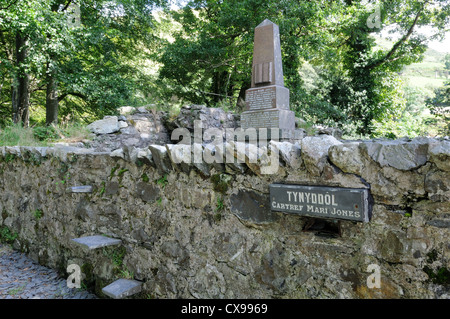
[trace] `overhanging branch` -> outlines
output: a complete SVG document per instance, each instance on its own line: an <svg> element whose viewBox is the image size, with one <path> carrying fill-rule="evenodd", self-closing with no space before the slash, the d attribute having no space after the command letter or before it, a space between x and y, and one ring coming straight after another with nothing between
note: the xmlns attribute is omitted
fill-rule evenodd
<svg viewBox="0 0 450 319"><path fill-rule="evenodd" d="M58 102L60 102L69 95L75 96L83 99L84 100L88 99L86 98L88 97L80 93L74 92L68 92L63 94L58 97Z"/></svg>
<svg viewBox="0 0 450 319"><path fill-rule="evenodd" d="M384 56L368 66L367 69L371 70L387 62L393 61L392 57L403 44L409 39L413 32L414 28L416 25L424 9L427 2L428 1L424 1L419 11L418 11L412 24L409 28L406 34L394 44L390 51Z"/></svg>

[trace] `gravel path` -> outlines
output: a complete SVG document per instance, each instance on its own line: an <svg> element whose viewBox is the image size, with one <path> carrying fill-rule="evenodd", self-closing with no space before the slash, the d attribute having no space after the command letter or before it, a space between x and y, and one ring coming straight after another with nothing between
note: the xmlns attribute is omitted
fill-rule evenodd
<svg viewBox="0 0 450 319"><path fill-rule="evenodd" d="M72 289L67 287L66 279L59 276L55 270L39 265L24 254L18 252L6 245L0 244L0 299L98 299L95 295L83 290L74 288Z"/></svg>

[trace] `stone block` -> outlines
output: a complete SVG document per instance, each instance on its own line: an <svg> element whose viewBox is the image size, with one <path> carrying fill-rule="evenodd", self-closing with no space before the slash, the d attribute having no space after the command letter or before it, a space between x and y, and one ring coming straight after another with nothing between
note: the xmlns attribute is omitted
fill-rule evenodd
<svg viewBox="0 0 450 319"><path fill-rule="evenodd" d="M246 111L241 114L241 125L243 129L254 128L277 128L285 130L295 130L295 114L293 111L282 109L263 109L265 110L251 111Z"/></svg>
<svg viewBox="0 0 450 319"><path fill-rule="evenodd" d="M157 145L151 145L150 144L149 149L151 152L154 164L156 165L156 167L160 173L164 174L169 172L172 170L172 166L168 153L167 149L165 146Z"/></svg>
<svg viewBox="0 0 450 319"><path fill-rule="evenodd" d="M321 136L306 137L302 139L300 144L302 152L302 158L307 170L314 176L320 176L322 172L327 161L329 148L334 145L338 145L343 144L332 136L326 135L319 135Z"/></svg>
<svg viewBox="0 0 450 319"><path fill-rule="evenodd" d="M418 138L411 141L401 140L403 139L392 141L378 141L364 144L368 155L376 162L380 164L381 167L390 166L400 170L409 170L417 168L425 164L428 159L428 139L424 138Z"/></svg>
<svg viewBox="0 0 450 319"><path fill-rule="evenodd" d="M95 121L87 126L87 127L92 133L99 134L109 134L117 132L120 128L119 123L117 116L106 116L101 120Z"/></svg>
<svg viewBox="0 0 450 319"><path fill-rule="evenodd" d="M425 180L425 190L428 194L429 198L434 201L450 201L450 172L444 172L436 170L435 171L431 171L426 175Z"/></svg>
<svg viewBox="0 0 450 319"><path fill-rule="evenodd" d="M132 113L136 111L136 108L131 106L122 106L117 109L121 115L127 115Z"/></svg>
<svg viewBox="0 0 450 319"><path fill-rule="evenodd" d="M160 197L159 196L159 190L156 186L149 184L145 182L138 182L136 186L136 192L139 198L146 202L150 202L155 200Z"/></svg>
<svg viewBox="0 0 450 319"><path fill-rule="evenodd" d="M270 146L272 150L278 152L280 157L287 166L294 169L299 169L302 163L301 156L301 148L300 143L282 142L273 141L270 141Z"/></svg>
<svg viewBox="0 0 450 319"><path fill-rule="evenodd" d="M235 194L230 195L230 207L232 212L240 219L244 221L248 222L252 224L264 224L271 223L277 220L277 215L270 210L269 196L265 194L260 194L256 192L247 190L240 190Z"/></svg>
<svg viewBox="0 0 450 319"><path fill-rule="evenodd" d="M86 186L75 186L67 188L66 192L77 193L92 193L93 187L89 185L84 185Z"/></svg>
<svg viewBox="0 0 450 319"><path fill-rule="evenodd" d="M265 109L272 108L277 108L282 109L289 110L289 91L287 88L277 85L248 89L246 92L246 111L252 111Z"/></svg>
<svg viewBox="0 0 450 319"><path fill-rule="evenodd" d="M437 167L441 170L448 171L450 171L450 141L438 141L440 142L435 142L430 144L429 151L429 160L434 163L435 163Z"/></svg>
<svg viewBox="0 0 450 319"><path fill-rule="evenodd" d="M192 149L191 145L181 144L165 144L166 148L173 167L188 174L191 168L192 158Z"/></svg>
<svg viewBox="0 0 450 319"><path fill-rule="evenodd" d="M91 250L103 247L115 245L119 245L123 242L119 239L110 238L108 237L99 235L95 235L93 236L89 236L78 238L73 239L71 240L75 242L86 247L90 250Z"/></svg>
<svg viewBox="0 0 450 319"><path fill-rule="evenodd" d="M111 152L110 155L113 158L120 158L124 159L125 158L124 151L122 148L118 148L120 149L117 149Z"/></svg>
<svg viewBox="0 0 450 319"><path fill-rule="evenodd" d="M355 174L361 176L364 168L364 160L361 155L359 147L361 143L357 142L353 142L349 143L345 143L330 146L328 153L331 162L344 172L349 173Z"/></svg>
<svg viewBox="0 0 450 319"><path fill-rule="evenodd" d="M134 280L126 279L121 278L115 281L101 290L106 295L114 299L122 299L132 295L140 292L142 288L142 282Z"/></svg>

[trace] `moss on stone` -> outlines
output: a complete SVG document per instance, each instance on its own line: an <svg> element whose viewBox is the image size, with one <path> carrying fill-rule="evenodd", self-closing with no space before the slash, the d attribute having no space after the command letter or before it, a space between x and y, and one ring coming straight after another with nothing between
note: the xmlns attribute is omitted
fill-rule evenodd
<svg viewBox="0 0 450 319"><path fill-rule="evenodd" d="M120 170L119 169L118 176L121 177L122 177L124 173L128 171L128 169L124 168Z"/></svg>
<svg viewBox="0 0 450 319"><path fill-rule="evenodd" d="M7 226L3 226L1 227L0 228L0 242L8 244L12 244L17 237L18 237L18 233L16 232L11 231Z"/></svg>
<svg viewBox="0 0 450 319"><path fill-rule="evenodd" d="M213 174L210 179L213 184L213 189L218 192L225 194L227 191L231 182L231 176L227 174Z"/></svg>
<svg viewBox="0 0 450 319"><path fill-rule="evenodd" d="M445 267L441 267L435 271L429 266L427 264L423 269L423 270L428 276L430 281L436 284L442 285L446 285L446 286L450 285L450 271Z"/></svg>
<svg viewBox="0 0 450 319"><path fill-rule="evenodd" d="M141 176L142 181L145 182L149 182L149 178L147 174L145 173L144 172Z"/></svg>
<svg viewBox="0 0 450 319"><path fill-rule="evenodd" d="M83 281L83 282L88 288L92 288L94 281L93 269L94 269L93 265L90 263L84 263L81 267L81 271L84 276Z"/></svg>
<svg viewBox="0 0 450 319"><path fill-rule="evenodd" d="M430 264L437 260L438 254L436 250L434 249L429 252L428 252L426 256L427 256L427 263L431 263Z"/></svg>
<svg viewBox="0 0 450 319"><path fill-rule="evenodd" d="M8 153L6 154L5 155L3 159L4 162L8 163L13 161L16 157L16 156L17 155Z"/></svg>
<svg viewBox="0 0 450 319"><path fill-rule="evenodd" d="M109 179L113 179L112 178L114 175L117 169L118 170L120 167L121 166L117 165L116 166L112 168L110 172Z"/></svg>

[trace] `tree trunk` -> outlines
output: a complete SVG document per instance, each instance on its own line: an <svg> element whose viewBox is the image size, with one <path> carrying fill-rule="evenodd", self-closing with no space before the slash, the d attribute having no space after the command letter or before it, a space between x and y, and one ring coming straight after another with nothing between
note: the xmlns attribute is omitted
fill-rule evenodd
<svg viewBox="0 0 450 319"><path fill-rule="evenodd" d="M46 125L49 125L53 123L57 124L58 118L58 114L59 102L57 92L57 85L55 77L54 71L49 71L47 77L46 100Z"/></svg>
<svg viewBox="0 0 450 319"><path fill-rule="evenodd" d="M29 123L29 99L30 95L29 88L29 74L25 72L24 67L25 62L27 57L26 36L22 35L19 31L16 34L16 65L18 69L17 77L17 81L13 90L13 99L16 99L13 103L13 121L16 123L22 122L23 126L27 127Z"/></svg>
<svg viewBox="0 0 450 319"><path fill-rule="evenodd" d="M236 105L236 109L239 113L240 112L245 110L245 96L246 90L250 88L250 81L246 81L246 83L243 83L241 87L237 98Z"/></svg>

